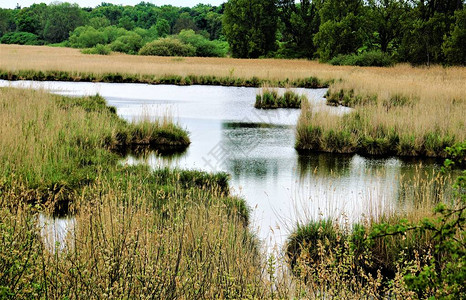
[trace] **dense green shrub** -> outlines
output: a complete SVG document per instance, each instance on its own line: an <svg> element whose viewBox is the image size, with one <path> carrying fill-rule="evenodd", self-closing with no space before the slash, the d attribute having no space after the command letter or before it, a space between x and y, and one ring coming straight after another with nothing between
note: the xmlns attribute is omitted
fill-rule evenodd
<svg viewBox="0 0 466 300"><path fill-rule="evenodd" d="M390 56L386 53L379 51L370 51L359 54L339 55L331 59L329 63L333 65L344 65L365 66L371 66L384 67L391 66L395 63Z"/></svg>
<svg viewBox="0 0 466 300"><path fill-rule="evenodd" d="M119 37L112 43L111 42L110 47L112 51L121 52L129 54L137 54L140 49L143 45L143 38L138 34L134 32L128 32L127 34Z"/></svg>
<svg viewBox="0 0 466 300"><path fill-rule="evenodd" d="M176 37L185 44L189 44L195 47L196 49L195 55L202 57L225 57L228 50L228 44L225 42L215 41L211 41L199 34L197 34L192 30L182 30Z"/></svg>
<svg viewBox="0 0 466 300"><path fill-rule="evenodd" d="M157 40L156 40L145 45L140 49L139 54L142 55L165 56L194 56L196 51L195 47L186 44L177 39L173 38L162 38Z"/></svg>
<svg viewBox="0 0 466 300"><path fill-rule="evenodd" d="M70 36L69 40L71 47L80 48L90 48L95 46L98 44L106 44L108 40L104 32L98 30L90 26L80 26L73 31Z"/></svg>
<svg viewBox="0 0 466 300"><path fill-rule="evenodd" d="M86 54L94 54L105 55L109 55L111 52L111 50L109 46L107 45L97 44L95 47L83 49L82 48L81 53Z"/></svg>
<svg viewBox="0 0 466 300"><path fill-rule="evenodd" d="M5 44L11 44L30 45L39 45L44 43L38 39L38 36L32 33L26 32L9 32L11 33L7 33L1 37L0 42L0 43Z"/></svg>

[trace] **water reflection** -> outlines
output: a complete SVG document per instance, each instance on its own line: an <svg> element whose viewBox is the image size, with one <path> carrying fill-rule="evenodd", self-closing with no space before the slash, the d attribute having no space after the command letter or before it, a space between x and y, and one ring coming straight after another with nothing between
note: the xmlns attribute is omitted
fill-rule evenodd
<svg viewBox="0 0 466 300"><path fill-rule="evenodd" d="M72 245L72 239L67 239L74 231L76 221L73 216L63 217L58 217L41 213L38 218L39 227L41 231L41 235L47 248L51 251L59 250L60 251L64 250L67 245Z"/></svg>

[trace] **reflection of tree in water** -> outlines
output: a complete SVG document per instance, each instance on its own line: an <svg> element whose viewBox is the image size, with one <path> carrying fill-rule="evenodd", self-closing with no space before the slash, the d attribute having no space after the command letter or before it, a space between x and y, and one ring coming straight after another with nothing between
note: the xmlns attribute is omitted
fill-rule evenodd
<svg viewBox="0 0 466 300"><path fill-rule="evenodd" d="M235 180L242 178L251 179L278 178L280 169L284 167L279 165L284 162L278 159L256 158L239 158L229 160L226 165L228 173L232 175Z"/></svg>
<svg viewBox="0 0 466 300"><path fill-rule="evenodd" d="M298 171L300 180L302 180L311 173L316 172L320 176L331 176L340 177L349 176L350 172L350 165L353 155L348 155L325 153L300 153L298 156Z"/></svg>

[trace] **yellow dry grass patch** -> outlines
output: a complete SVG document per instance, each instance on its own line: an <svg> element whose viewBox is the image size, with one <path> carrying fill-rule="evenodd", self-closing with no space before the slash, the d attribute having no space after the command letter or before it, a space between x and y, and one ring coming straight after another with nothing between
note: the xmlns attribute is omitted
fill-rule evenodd
<svg viewBox="0 0 466 300"><path fill-rule="evenodd" d="M225 76L248 78L255 76L264 79L274 79L278 80L303 78L313 76L317 77L323 80L336 79L343 79L342 83L337 83L334 87L351 87L357 91L377 93L383 98L394 93L414 94L420 97L434 100L445 99L466 99L466 68L462 67L445 68L438 66L427 68L415 68L404 64L389 68L341 66L334 66L306 60L209 58L189 57L183 58L136 56L115 53L108 56L81 54L78 49L37 46L0 45L0 69L9 71L28 70L82 72L88 72L97 74L110 73L144 74L157 75L202 75Z"/></svg>

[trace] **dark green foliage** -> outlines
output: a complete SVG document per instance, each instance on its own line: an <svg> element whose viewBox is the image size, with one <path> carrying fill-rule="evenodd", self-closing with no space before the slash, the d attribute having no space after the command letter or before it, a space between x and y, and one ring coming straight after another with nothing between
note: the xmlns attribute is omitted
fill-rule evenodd
<svg viewBox="0 0 466 300"><path fill-rule="evenodd" d="M302 0L298 3L293 0L279 0L278 4L280 11L280 19L284 26L281 32L283 36L281 45L277 55L285 57L298 58L313 58L316 51L316 48L313 41L314 35L319 31L320 19L315 1L306 0Z"/></svg>
<svg viewBox="0 0 466 300"><path fill-rule="evenodd" d="M466 8L463 8L463 10L459 10L455 12L455 18L456 20L452 30L450 33L450 36L445 36L445 40L442 47L446 60L447 64L458 65L466 65Z"/></svg>
<svg viewBox="0 0 466 300"><path fill-rule="evenodd" d="M401 42L403 20L405 20L408 9L407 3L405 1L393 0L371 0L367 2L369 7L368 16L368 25L371 29L375 30L373 34L366 37L369 39L365 42L367 49L376 49L386 53L392 54L396 52Z"/></svg>
<svg viewBox="0 0 466 300"><path fill-rule="evenodd" d="M32 33L26 32L9 32L11 33L7 33L1 37L0 42L0 43L5 44L10 44L29 45L39 45L43 43L38 38L38 36Z"/></svg>
<svg viewBox="0 0 466 300"><path fill-rule="evenodd" d="M369 66L386 67L391 66L395 63L390 56L386 53L377 50L377 51L364 52L360 54L340 55L336 56L327 62L333 65L344 65L365 66Z"/></svg>
<svg viewBox="0 0 466 300"><path fill-rule="evenodd" d="M42 37L43 30L44 20L46 20L47 6L43 3L39 4L34 4L29 7L21 9L16 15L15 19L16 25L16 30L20 32L27 32L35 34Z"/></svg>
<svg viewBox="0 0 466 300"><path fill-rule="evenodd" d="M361 0L328 0L323 2L319 12L321 20L321 24L319 28L319 32L314 36L314 42L317 47L317 52L321 60L326 61L340 54L349 54L354 53L363 46L366 27L364 23L364 19L365 9Z"/></svg>
<svg viewBox="0 0 466 300"><path fill-rule="evenodd" d="M253 0L232 0L219 7L201 4L192 8L167 5L158 7L150 3L142 2L134 6L126 6L103 3L95 8L82 8L68 3L36 4L17 10L0 9L0 37L15 32L27 32L37 35L37 41L17 42L24 44L62 44L71 32L70 46L81 48L91 48L99 44L111 44L114 51L135 54L143 45L156 39L191 30L198 36L179 37L182 41L195 47L195 56L224 57L229 50L234 57L316 58L336 65L389 66L396 62L409 62L413 64L423 64L440 63L450 65L465 65L464 1L452 0L439 1L435 0L416 1L398 0L302 0L298 1L286 0ZM128 31L138 34L143 41L136 40ZM83 25L86 29L73 30Z"/></svg>
<svg viewBox="0 0 466 300"><path fill-rule="evenodd" d="M46 41L52 43L56 43L68 39L69 33L73 31L76 27L84 25L87 17L83 10L79 8L79 6L75 4L66 3L66 2L64 3L58 3L49 5L46 15L46 19L43 31L43 36Z"/></svg>
<svg viewBox="0 0 466 300"><path fill-rule="evenodd" d="M159 37L166 37L170 32L170 25L168 21L164 19L160 18L154 26Z"/></svg>
<svg viewBox="0 0 466 300"><path fill-rule="evenodd" d="M156 40L147 44L143 46L139 52L140 55L169 56L194 56L196 49L191 45L185 44L177 39L173 38L162 38L157 40Z"/></svg>
<svg viewBox="0 0 466 300"><path fill-rule="evenodd" d="M14 16L14 12L13 10L5 9L0 8L0 37L9 32L15 31L16 29L16 25Z"/></svg>
<svg viewBox="0 0 466 300"><path fill-rule="evenodd" d="M223 25L225 36L229 44L233 57L244 58L256 58L262 56L266 56L270 52L276 50L276 39L275 35L277 30L277 10L274 1L270 0L230 0L225 4L225 8L223 21Z"/></svg>

